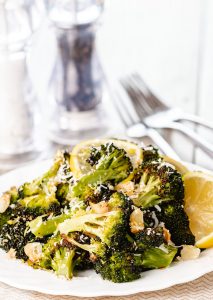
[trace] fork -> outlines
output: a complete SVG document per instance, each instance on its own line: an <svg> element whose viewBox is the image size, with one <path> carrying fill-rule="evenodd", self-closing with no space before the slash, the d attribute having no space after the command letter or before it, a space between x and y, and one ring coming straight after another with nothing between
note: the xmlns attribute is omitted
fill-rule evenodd
<svg viewBox="0 0 213 300"><path fill-rule="evenodd" d="M164 107L161 102L161 106L159 105L160 101L158 101L157 97L153 94L151 92L142 80L140 76L136 74L134 74L120 80L121 84L131 99L134 106L144 124L150 128L161 129L173 129L177 130L181 132L187 136L198 146L210 156L213 157L213 145L207 141L205 139L189 128L171 118L172 113L171 112L172 110L168 109L166 105ZM177 118L176 120L181 119L183 118Z"/></svg>
<svg viewBox="0 0 213 300"><path fill-rule="evenodd" d="M213 130L213 122L207 121L200 117L193 114L187 113L183 111L177 107L170 107L167 105L162 101L155 95L153 93L141 76L137 73L133 73L129 78L132 78L132 82L134 81L136 90L138 87L138 91L140 91L141 95L143 95L147 103L147 108L150 112L151 109L151 114L156 113L162 113L162 117L169 121L182 121L180 120L189 121L205 127Z"/></svg>
<svg viewBox="0 0 213 300"><path fill-rule="evenodd" d="M119 116L122 122L126 129L126 133L128 137L135 138L139 138L147 136L148 137L155 143L164 154L176 160L180 160L180 158L173 149L168 143L155 129L149 128L142 124L129 99L125 94L121 97L121 92L119 93L117 89L116 91L115 91L111 94L113 101L114 105Z"/></svg>

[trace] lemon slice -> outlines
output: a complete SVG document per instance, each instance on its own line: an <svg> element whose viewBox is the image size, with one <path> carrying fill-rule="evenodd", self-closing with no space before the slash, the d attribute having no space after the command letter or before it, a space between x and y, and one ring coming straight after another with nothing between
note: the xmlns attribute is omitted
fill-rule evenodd
<svg viewBox="0 0 213 300"><path fill-rule="evenodd" d="M213 247L213 232L208 235L202 238L196 242L196 246L199 248L209 248Z"/></svg>
<svg viewBox="0 0 213 300"><path fill-rule="evenodd" d="M180 162L175 160L170 157L166 156L164 156L163 159L164 161L169 163L173 165L180 174L182 175L188 172L189 171L185 165L184 165Z"/></svg>
<svg viewBox="0 0 213 300"><path fill-rule="evenodd" d="M185 187L185 210L189 218L190 228L195 237L197 244L202 246L202 243L211 243L210 238L212 239L213 229L213 176L199 172L188 172L183 176Z"/></svg>
<svg viewBox="0 0 213 300"><path fill-rule="evenodd" d="M90 154L91 148L100 146L101 144L112 143L119 148L124 149L129 157L131 161L134 168L136 168L142 161L142 149L136 144L132 142L123 140L111 139L96 139L92 140L84 141L76 145L73 149L71 153L70 166L73 173L76 178L80 178L83 175L91 171L93 168L90 164L86 162L86 161Z"/></svg>

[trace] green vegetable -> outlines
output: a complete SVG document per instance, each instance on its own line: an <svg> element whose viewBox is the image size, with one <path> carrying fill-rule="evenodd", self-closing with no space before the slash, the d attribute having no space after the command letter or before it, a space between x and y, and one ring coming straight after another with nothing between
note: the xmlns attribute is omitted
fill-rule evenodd
<svg viewBox="0 0 213 300"><path fill-rule="evenodd" d="M163 245L163 250L159 248L150 248L144 251L143 255L142 253L142 258L143 260L141 264L142 267L150 269L154 269L167 267L170 265L174 258L177 252L177 248L173 247L174 246Z"/></svg>
<svg viewBox="0 0 213 300"><path fill-rule="evenodd" d="M60 247L60 248L56 250L52 260L52 266L53 270L57 273L55 274L66 277L67 279L71 279L73 276L74 267L75 265L73 261L75 254L75 250L71 249L65 248Z"/></svg>
<svg viewBox="0 0 213 300"><path fill-rule="evenodd" d="M186 244L187 245L194 245L195 243L195 238L191 232L190 228L189 227L189 222L188 217L185 212L184 209L184 205L183 207L184 202L182 200L180 203L176 203L176 201L170 201L172 202L165 203L161 205L161 211L155 211L156 216L159 220L160 222L164 222L167 229L169 229L171 236L172 241L178 246Z"/></svg>
<svg viewBox="0 0 213 300"><path fill-rule="evenodd" d="M70 215L68 214L63 214L52 218L45 221L43 220L43 216L40 216L33 220L29 222L28 223L29 228L32 233L37 237L41 237L52 234L56 231L58 225L68 218L70 218Z"/></svg>
<svg viewBox="0 0 213 300"><path fill-rule="evenodd" d="M157 162L149 162L142 164L141 169L141 177L139 185L141 191L139 192L138 197L133 200L135 205L144 208L148 208L161 203L174 200L178 202L178 201L183 199L184 193L184 188L182 179L180 174L174 169L170 166L166 164Z"/></svg>
<svg viewBox="0 0 213 300"><path fill-rule="evenodd" d="M125 179L130 173L132 169L132 165L130 160L127 156L125 150L117 148L112 144L108 144L104 147L106 147L106 153L103 153L96 166L96 169L80 178L80 179L77 183L73 188L72 192L72 196L75 197L86 198L90 189L95 187L99 184L104 184L108 182L117 183Z"/></svg>
<svg viewBox="0 0 213 300"><path fill-rule="evenodd" d="M141 271L145 269L153 269L166 267L170 265L176 254L177 250L175 247L164 245L164 250L157 248L152 247L148 249L141 253L133 253L124 251L118 252L113 252L109 257L99 258L94 263L94 267L97 273L101 274L102 277L111 281L120 283L121 282L128 282L140 278Z"/></svg>

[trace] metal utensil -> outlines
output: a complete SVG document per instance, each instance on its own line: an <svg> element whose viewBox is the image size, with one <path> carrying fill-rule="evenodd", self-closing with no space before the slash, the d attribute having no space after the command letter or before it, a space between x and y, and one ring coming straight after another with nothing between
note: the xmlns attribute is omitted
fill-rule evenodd
<svg viewBox="0 0 213 300"><path fill-rule="evenodd" d="M201 136L183 124L172 120L171 116L167 118L167 115L171 115L170 111L165 109L160 110L159 107L155 108L154 102L151 101L152 104L150 104L150 98L154 97L152 93L150 96L149 92L145 93L142 88L141 90L140 79L139 82L135 74L127 77L121 80L122 85L131 99L134 106L140 118L146 126L153 128L160 129L174 129L179 131L190 138L192 141L210 156L213 157L213 145L207 141Z"/></svg>
<svg viewBox="0 0 213 300"><path fill-rule="evenodd" d="M128 137L135 138L139 138L147 136L148 137L157 145L164 154L173 158L173 159L180 160L180 159L176 153L173 149L161 135L154 129L148 128L140 122L140 120L136 112L132 106L130 100L126 96L126 95L121 96L121 91L120 93L116 92L117 93L114 92L112 96L113 101L115 105L115 107L126 129L126 133Z"/></svg>
<svg viewBox="0 0 213 300"><path fill-rule="evenodd" d="M143 79L138 73L135 73L131 75L132 80L134 80L134 85L135 87L139 87L141 95L143 95L143 96L146 101L146 106L145 106L148 112L157 113L161 113L161 117L166 119L168 121L188 121L205 127L213 130L213 122L207 121L200 117L193 114L187 113L176 107L171 107L167 105L154 94L153 93L147 84Z"/></svg>

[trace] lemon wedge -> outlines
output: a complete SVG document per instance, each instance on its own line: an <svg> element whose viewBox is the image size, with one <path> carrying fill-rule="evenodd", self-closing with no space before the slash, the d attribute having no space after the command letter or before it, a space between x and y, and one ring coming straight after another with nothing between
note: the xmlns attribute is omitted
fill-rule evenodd
<svg viewBox="0 0 213 300"><path fill-rule="evenodd" d="M213 232L208 235L202 238L196 242L196 246L199 248L209 248L213 247Z"/></svg>
<svg viewBox="0 0 213 300"><path fill-rule="evenodd" d="M180 162L171 158L172 157L164 156L163 155L163 159L164 161L169 163L173 165L180 174L183 175L188 172L189 172L189 171L185 165L184 165Z"/></svg>
<svg viewBox="0 0 213 300"><path fill-rule="evenodd" d="M213 176L209 174L205 174L201 172L188 172L183 176L185 187L185 202L184 207L189 219L190 224L190 228L195 237L197 247L206 248L206 246L211 247L213 246Z"/></svg>
<svg viewBox="0 0 213 300"><path fill-rule="evenodd" d="M76 145L71 152L70 167L74 175L77 179L81 177L83 175L89 172L94 168L86 162L88 161L86 161L90 154L91 148L100 146L101 144L112 143L117 147L125 150L131 161L134 168L138 167L142 161L142 150L136 143L129 141L113 139L96 139L92 140L84 141Z"/></svg>

